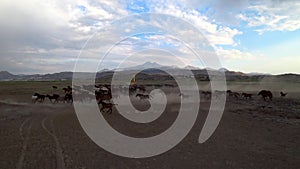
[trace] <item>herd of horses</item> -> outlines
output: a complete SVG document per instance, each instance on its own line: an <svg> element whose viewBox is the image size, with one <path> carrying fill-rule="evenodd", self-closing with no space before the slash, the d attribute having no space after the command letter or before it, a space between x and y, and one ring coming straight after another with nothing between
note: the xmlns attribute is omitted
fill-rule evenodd
<svg viewBox="0 0 300 169"><path fill-rule="evenodd" d="M73 94L72 92L74 91L78 93L84 94L82 98L87 98L87 96L91 99L92 99L96 98L98 105L100 105L101 106L100 111L103 112L112 113L112 107L117 104L112 103L112 95L111 86L109 85L95 85L93 89L94 93L90 93L87 91L91 91L89 87L90 86L84 86L85 90L81 88L77 87L78 88L73 88L69 86L62 88L64 95L62 96L58 94L51 94L53 95L46 94L34 93L32 96L32 102L35 103L42 103L44 102L47 97L52 104L58 103L73 103ZM132 95L136 93L136 91L139 91L143 93L137 93L135 96L141 100L150 99L152 98L149 94L145 94L146 89L145 86L141 85L131 85L129 88L129 94ZM52 86L53 90L57 90L59 88L56 86Z"/></svg>
<svg viewBox="0 0 300 169"><path fill-rule="evenodd" d="M111 86L109 85L95 85L96 90L95 91L96 100L101 107L100 111L103 112L105 111L110 114L112 113L112 108L115 104L116 105L112 100L113 97L112 96ZM145 94L146 90L145 86L141 85L139 85L133 84L135 85L130 85L128 89L129 91L129 95L132 95L137 94L134 96L138 98L141 100L151 99L151 95L147 94ZM136 92L139 91L139 93Z"/></svg>
<svg viewBox="0 0 300 169"><path fill-rule="evenodd" d="M242 97L246 99L252 99L252 96L255 94L251 93L247 93L243 92L243 93L234 92L230 90L227 90L227 92L229 95L230 96L237 98ZM261 90L258 94L258 96L261 96L264 100L268 99L272 101L273 95L273 93L271 91L267 90ZM280 92L281 96L282 97L284 97L288 94L286 93Z"/></svg>
<svg viewBox="0 0 300 169"><path fill-rule="evenodd" d="M89 87L91 86L75 87L73 88L69 86L62 88L64 95L62 96L58 94L54 94L50 95L49 94L43 95L44 94L35 93L32 95L32 99L33 103L39 102L42 103L47 97L52 104L59 103L59 102L68 103L73 103L73 96L72 92L84 94L86 91L86 95L81 98L86 98L87 95L91 99L95 99L100 107L100 112L106 112L110 114L112 113L112 107L117 104L113 103L111 85L96 85L91 88ZM153 97L151 95L147 94L145 85L139 85L133 84L135 85L131 85L127 88L127 92L129 89L129 95L133 95L137 98L141 100L149 100ZM252 93L240 93L229 90L225 91L213 91L217 95L223 94L227 94L231 97L237 98L252 99L254 94ZM267 90L260 90L257 95L262 97L264 100L268 100L272 101L273 95L271 91ZM207 97L211 97L213 92L209 91L201 91L202 94ZM188 98L188 95L179 92L179 96L184 99ZM287 93L280 92L280 97L286 97ZM55 91L59 88L56 86L51 86ZM93 92L87 92L91 90Z"/></svg>
<svg viewBox="0 0 300 169"><path fill-rule="evenodd" d="M59 94L51 94L53 95L46 94L34 93L32 96L32 102L35 103L37 102L42 103L44 102L46 98L48 98L50 102L54 104L59 102L68 103L72 103L73 101L72 88L70 86L66 86L68 87L62 89L64 92L64 96L60 96ZM55 86L52 86L53 89L57 89L59 87Z"/></svg>

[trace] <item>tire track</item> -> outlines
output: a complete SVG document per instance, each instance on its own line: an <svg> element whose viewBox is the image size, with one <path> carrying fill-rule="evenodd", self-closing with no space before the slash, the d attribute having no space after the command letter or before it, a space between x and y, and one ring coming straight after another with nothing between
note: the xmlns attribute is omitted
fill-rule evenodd
<svg viewBox="0 0 300 169"><path fill-rule="evenodd" d="M16 169L22 169L24 161L25 156L26 154L27 146L29 138L30 132L31 134L31 130L33 123L33 119L31 122L28 127L26 131L26 135L24 138L23 132L23 128L26 123L33 118L28 118L30 119L25 120L21 125L19 129L20 134L23 140L24 140L23 142L22 151L21 149L21 154L17 163Z"/></svg>
<svg viewBox="0 0 300 169"><path fill-rule="evenodd" d="M55 142L56 146L56 159L57 165L56 163L57 169L65 169L65 165L63 155L62 149L60 145L59 140L55 134L54 128L53 119L50 120L50 126L53 126L51 127L53 131L52 133L47 127L46 128L45 122L48 118L49 117L45 117L42 121L41 124L44 130L52 137Z"/></svg>
<svg viewBox="0 0 300 169"><path fill-rule="evenodd" d="M20 126L19 128L19 132L22 140L24 140L25 139L23 133L23 129L26 123L32 119L32 118L32 117L25 120L24 121Z"/></svg>

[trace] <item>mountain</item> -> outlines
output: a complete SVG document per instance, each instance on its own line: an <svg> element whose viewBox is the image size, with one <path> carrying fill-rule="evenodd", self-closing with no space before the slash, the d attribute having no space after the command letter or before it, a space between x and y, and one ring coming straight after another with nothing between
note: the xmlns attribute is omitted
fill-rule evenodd
<svg viewBox="0 0 300 169"><path fill-rule="evenodd" d="M236 71L225 71L225 75L228 76L248 76L248 75L242 72Z"/></svg>
<svg viewBox="0 0 300 169"><path fill-rule="evenodd" d="M225 68L221 68L217 70L223 72L228 72L229 70Z"/></svg>
<svg viewBox="0 0 300 169"><path fill-rule="evenodd" d="M126 68L123 70L142 70L147 69L160 68L165 66L159 64L155 62L146 62L143 64L131 67Z"/></svg>
<svg viewBox="0 0 300 169"><path fill-rule="evenodd" d="M113 75L116 71L120 73L129 73L135 70L141 70L138 76L143 79L153 79L157 78L166 79L170 78L169 73L175 76L185 76L183 77L191 76L191 71L193 74L193 76L200 80L204 80L205 81L209 80L208 76L208 72L225 73L227 81L245 80L248 81L259 81L263 79L270 81L295 81L300 82L300 75L296 74L290 74L274 75L258 73L245 73L237 71L231 71L225 68L216 69L208 68L200 69L199 67L191 66L189 65L183 68L180 68L176 66L166 66L159 64L155 62L146 62L143 64L139 65L122 69L112 70L104 69L96 73L96 79L105 79L109 80ZM40 75L42 74L24 75L15 75L6 71L0 71L0 81L9 81L13 80L17 81L40 80L40 81L47 80L72 80L73 72L63 72L48 74ZM80 72L79 75L85 77L94 76L94 73L90 72Z"/></svg>
<svg viewBox="0 0 300 169"><path fill-rule="evenodd" d="M201 69L199 67L191 66L192 65L188 65L184 67L184 69L195 70Z"/></svg>
<svg viewBox="0 0 300 169"><path fill-rule="evenodd" d="M3 80L11 80L16 78L16 75L14 75L6 71L0 71L0 79Z"/></svg>
<svg viewBox="0 0 300 169"><path fill-rule="evenodd" d="M272 75L267 73L266 73L252 72L250 73L246 73L251 76L264 75Z"/></svg>

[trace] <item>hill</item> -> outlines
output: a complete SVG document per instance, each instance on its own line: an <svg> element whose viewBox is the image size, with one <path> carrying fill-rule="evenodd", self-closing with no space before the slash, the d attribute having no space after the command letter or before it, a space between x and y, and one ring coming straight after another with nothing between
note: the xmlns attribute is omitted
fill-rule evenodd
<svg viewBox="0 0 300 169"><path fill-rule="evenodd" d="M143 64L139 65L122 69L118 69L110 70L106 69L98 72L97 71L96 78L100 80L103 79L108 80L112 77L115 71L126 74L134 71L139 71L139 77L145 80L148 79L152 79L165 80L172 77L166 72L168 72L176 76L183 76L185 77L190 76L190 71L192 71L194 77L201 81L208 81L209 79L208 72L225 73L227 81L262 81L260 80L269 81L287 81L300 82L300 75L296 74L289 74L275 75L256 73L251 73L249 74L237 71L231 71L225 68L221 68L217 70L209 68L203 69L197 67L191 66L187 66L183 68L179 68L175 66L167 66L161 65L155 62L146 62ZM27 81L32 80L36 81L51 80L71 80L73 76L73 72L61 72L49 74L16 75L6 71L0 71L0 81ZM82 77L86 77L94 73L82 72Z"/></svg>

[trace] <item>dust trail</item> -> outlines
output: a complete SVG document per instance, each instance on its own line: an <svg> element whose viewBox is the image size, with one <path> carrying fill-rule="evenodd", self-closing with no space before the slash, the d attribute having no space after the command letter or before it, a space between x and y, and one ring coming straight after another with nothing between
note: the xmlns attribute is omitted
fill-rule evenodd
<svg viewBox="0 0 300 169"><path fill-rule="evenodd" d="M25 106L23 105L28 105L28 103L20 102L11 101L5 100L0 100L0 103L4 104L13 105L20 105Z"/></svg>
<svg viewBox="0 0 300 169"><path fill-rule="evenodd" d="M25 136L22 148L21 154L19 158L19 160L17 164L16 169L22 169L25 156L25 155L27 148L27 144L29 139L29 135L30 135L33 122L32 120L28 128L27 129L26 136ZM30 119L28 119L24 121L21 125L19 129L20 132L24 131L23 130L23 127L27 121ZM24 136L22 135L24 134L20 133L21 135L22 138Z"/></svg>
<svg viewBox="0 0 300 169"><path fill-rule="evenodd" d="M56 146L56 157L57 165L57 169L65 169L65 165L63 157L62 149L60 145L59 140L56 136L55 133L54 128L52 127L53 133L48 129L47 128L45 124L45 120L46 121L48 117L45 117L42 121L42 126L46 132L50 135L51 135L55 142ZM54 126L53 125L53 119L51 119L50 124L50 126Z"/></svg>

